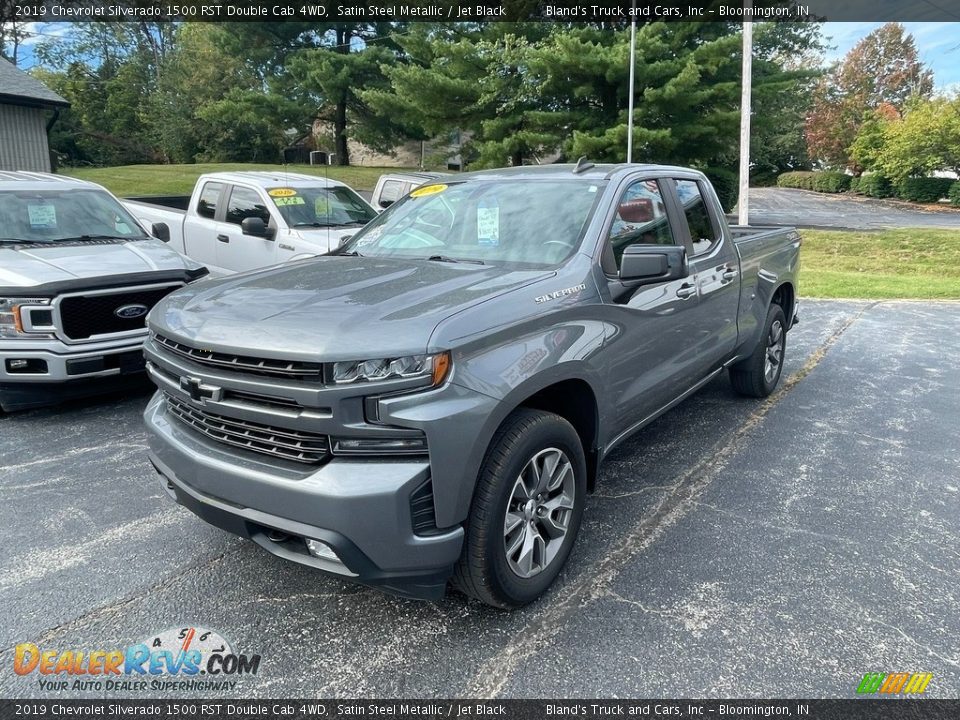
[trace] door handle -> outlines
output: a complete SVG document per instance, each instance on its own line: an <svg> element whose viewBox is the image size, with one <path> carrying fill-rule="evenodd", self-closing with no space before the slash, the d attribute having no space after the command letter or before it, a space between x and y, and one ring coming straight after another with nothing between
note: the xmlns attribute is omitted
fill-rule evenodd
<svg viewBox="0 0 960 720"><path fill-rule="evenodd" d="M219 242L228 243L230 242L230 237L224 234L217 234L217 239Z"/></svg>
<svg viewBox="0 0 960 720"><path fill-rule="evenodd" d="M725 281L731 281L735 279L739 274L738 270L732 269L724 271L721 277Z"/></svg>
<svg viewBox="0 0 960 720"><path fill-rule="evenodd" d="M686 299L696 294L697 291L694 285L685 284L678 288L676 292L677 297L682 299Z"/></svg>

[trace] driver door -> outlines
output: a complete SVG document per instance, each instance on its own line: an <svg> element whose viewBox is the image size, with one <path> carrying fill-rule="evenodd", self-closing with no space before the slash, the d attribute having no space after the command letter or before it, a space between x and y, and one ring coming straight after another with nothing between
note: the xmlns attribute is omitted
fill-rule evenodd
<svg viewBox="0 0 960 720"><path fill-rule="evenodd" d="M235 185L230 188L223 221L219 222L216 235L217 259L218 265L232 272L239 272L266 267L278 263L275 239L244 235L241 229L241 222L248 217L261 217L268 226L271 224L271 215L266 202L256 189Z"/></svg>
<svg viewBox="0 0 960 720"><path fill-rule="evenodd" d="M610 343L609 383L615 403L617 432L623 432L679 396L690 383L688 366L691 360L688 319L696 315L697 293L694 279L688 277L629 289L614 302L614 316L618 333ZM676 209L670 194L672 189L666 182L651 178L639 178L627 182L609 220L602 260L605 274L614 279L619 271L624 248L636 244L685 245L684 235L677 231Z"/></svg>

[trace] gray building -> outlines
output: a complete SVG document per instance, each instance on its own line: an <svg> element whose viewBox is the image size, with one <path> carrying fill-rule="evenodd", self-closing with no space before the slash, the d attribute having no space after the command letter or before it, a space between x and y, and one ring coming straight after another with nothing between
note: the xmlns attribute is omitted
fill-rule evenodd
<svg viewBox="0 0 960 720"><path fill-rule="evenodd" d="M70 104L37 80L5 60L0 59L0 170L13 170L49 172L51 167L47 130L48 123L59 109Z"/></svg>

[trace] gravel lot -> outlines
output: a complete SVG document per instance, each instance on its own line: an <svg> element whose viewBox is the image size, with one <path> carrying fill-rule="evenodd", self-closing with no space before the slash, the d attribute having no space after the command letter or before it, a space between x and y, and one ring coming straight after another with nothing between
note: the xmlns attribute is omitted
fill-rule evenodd
<svg viewBox="0 0 960 720"><path fill-rule="evenodd" d="M263 655L260 674L242 679L232 696L580 697L851 696L864 671L934 672L928 696L960 697L960 334L960 304L804 302L801 324L789 334L786 382L765 404L734 396L724 377L624 444L605 465L568 570L543 601L513 614L491 610L452 594L436 605L400 600L323 577L205 525L169 501L147 464L140 416L148 391L0 418L0 605L0 697L44 696L33 677L19 678L10 671L14 645L25 641L62 649L123 647L168 628L195 624L218 630L241 651Z"/></svg>
<svg viewBox="0 0 960 720"><path fill-rule="evenodd" d="M916 227L960 228L960 211L948 209L930 209L909 206L905 203L845 195L833 195L795 189L768 187L750 189L750 223L758 225L790 225L802 227L812 227L854 229L874 229Z"/></svg>

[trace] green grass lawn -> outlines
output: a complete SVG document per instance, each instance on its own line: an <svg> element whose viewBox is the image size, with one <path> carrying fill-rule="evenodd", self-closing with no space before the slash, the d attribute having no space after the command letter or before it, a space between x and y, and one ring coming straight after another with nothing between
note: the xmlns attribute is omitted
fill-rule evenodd
<svg viewBox="0 0 960 720"><path fill-rule="evenodd" d="M209 163L185 165L136 165L101 168L61 168L60 173L101 184L118 196L157 195L181 195L190 194L198 177L202 174L212 172L246 170L263 170L284 171L283 165L228 163ZM401 170L398 168L364 167L335 167L292 165L286 168L290 172L324 176L346 183L357 190L373 190L379 176L385 172Z"/></svg>
<svg viewBox="0 0 960 720"><path fill-rule="evenodd" d="M800 293L802 297L886 299L960 299L960 226L957 230L920 228L877 231L844 231L802 230Z"/></svg>

